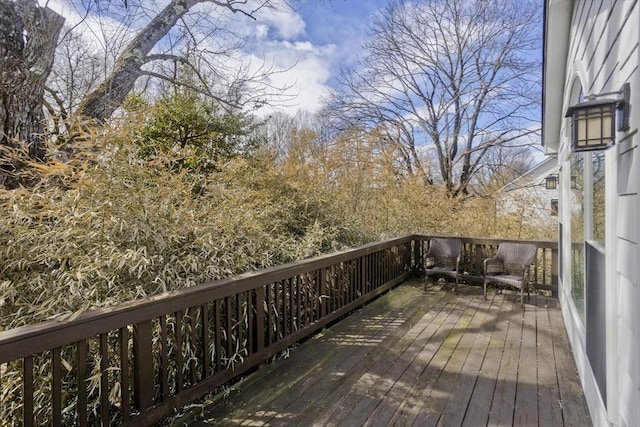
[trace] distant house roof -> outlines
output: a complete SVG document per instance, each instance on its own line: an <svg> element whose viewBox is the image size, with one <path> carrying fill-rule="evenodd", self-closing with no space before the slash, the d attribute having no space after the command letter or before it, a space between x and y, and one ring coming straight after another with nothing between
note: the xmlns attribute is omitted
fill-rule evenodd
<svg viewBox="0 0 640 427"><path fill-rule="evenodd" d="M551 174L558 174L558 167L557 158L549 156L515 179L503 187L503 191L511 191L532 183L538 183L543 184L546 177Z"/></svg>

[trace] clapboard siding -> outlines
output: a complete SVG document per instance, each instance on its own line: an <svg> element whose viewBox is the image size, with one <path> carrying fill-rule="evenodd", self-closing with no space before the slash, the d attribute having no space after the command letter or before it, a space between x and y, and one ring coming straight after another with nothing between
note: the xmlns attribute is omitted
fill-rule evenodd
<svg viewBox="0 0 640 427"><path fill-rule="evenodd" d="M575 49L571 51L571 59L574 60L580 58L580 52L584 52L584 48L592 34L591 30L587 24L587 20L591 15L591 10L596 2L590 1L583 2L576 2L575 8L579 10L579 15L577 20L574 20L572 24L577 30L572 41ZM595 7L597 7L596 3Z"/></svg>
<svg viewBox="0 0 640 427"><path fill-rule="evenodd" d="M585 336L590 334L575 313L565 317L587 397L594 419L605 421L602 415L607 413L616 426L640 426L640 323L640 266L640 229L637 218L640 207L638 195L640 176L640 163L638 147L638 128L640 124L640 77L638 71L640 64L640 0L574 0L571 18L566 64L563 112L578 99L569 97L576 77L580 78L584 95L618 91L625 82L631 83L631 112L630 129L617 135L616 147L607 151L607 200L616 204L606 207L607 237L606 286L611 294L607 301L610 312L607 345L611 345L608 354L610 385L615 388L608 408L598 398L592 371L588 367L585 345ZM570 147L563 145L560 157L566 167L573 157ZM570 133L566 119L563 131L565 138ZM571 283L570 278L563 278L562 282ZM564 297L572 298L564 289ZM567 310L574 310L569 303Z"/></svg>
<svg viewBox="0 0 640 427"><path fill-rule="evenodd" d="M619 216L619 220L616 225L617 227L617 237L633 244L638 244L638 218L634 215L624 214ZM618 210L621 212L633 212L637 204L637 196L633 195L620 197L618 201Z"/></svg>
<svg viewBox="0 0 640 427"><path fill-rule="evenodd" d="M633 45L629 45L630 41L637 38L637 23L631 19L634 10L638 1L631 2L618 0L608 16L603 30L588 64L588 68L594 73L591 82L590 91L598 92L600 88L608 87L609 90L617 90L619 85L624 81L611 81L616 87L612 87L606 83L612 80L613 73L616 72L620 61L626 59L633 49ZM619 22L621 26L610 25L615 22Z"/></svg>
<svg viewBox="0 0 640 427"><path fill-rule="evenodd" d="M622 81L628 82L632 80L637 72L640 59L639 52L639 48L640 44L636 38L635 40L635 44L630 48L628 57L621 62L619 71ZM630 38L630 42L634 40L631 36Z"/></svg>

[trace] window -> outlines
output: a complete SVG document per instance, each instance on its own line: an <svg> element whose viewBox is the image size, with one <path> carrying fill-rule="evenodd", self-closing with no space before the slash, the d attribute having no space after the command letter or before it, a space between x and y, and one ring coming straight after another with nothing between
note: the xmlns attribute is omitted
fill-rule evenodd
<svg viewBox="0 0 640 427"><path fill-rule="evenodd" d="M573 154L571 161L571 176L576 176L576 188L572 190L573 202L571 208L571 285L571 294L578 312L583 321L585 312L584 295L585 286L584 283L584 254L585 232L585 218L584 214L585 210L584 183L584 158L590 154L578 152Z"/></svg>
<svg viewBox="0 0 640 427"><path fill-rule="evenodd" d="M590 211L591 215L591 227L589 239L597 242L605 247L605 182L604 151L591 152L592 176L592 184L591 207Z"/></svg>

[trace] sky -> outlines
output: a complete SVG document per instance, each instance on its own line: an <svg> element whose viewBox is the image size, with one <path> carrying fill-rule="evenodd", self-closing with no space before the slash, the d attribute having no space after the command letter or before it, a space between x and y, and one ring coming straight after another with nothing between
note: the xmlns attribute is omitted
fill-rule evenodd
<svg viewBox="0 0 640 427"><path fill-rule="evenodd" d="M241 34L246 41L241 53L244 57L242 66L258 68L263 64L268 68L284 70L271 76L269 83L276 87L290 87L286 101L274 103L275 108L292 114L299 110L316 111L321 107L321 100L335 84L341 67L354 65L361 50L372 15L386 6L388 0L289 0L290 7L282 7L278 10L262 9L256 12L253 19L239 13L233 14L222 8L203 3L191 9L195 12L199 8L211 17L211 21L224 22L233 33ZM167 4L169 0L140 0L145 18L122 24L124 18L131 18L132 10L130 6L119 18L110 8L113 3L121 8L122 4L108 2L98 3L91 0L40 0L41 5L46 5L65 17L67 25L77 25L76 30L97 46L107 52L110 43L115 45L116 40L127 40L135 35L136 29L148 22L148 18ZM98 17L96 5L107 10ZM261 0L249 0L249 4L255 4Z"/></svg>
<svg viewBox="0 0 640 427"><path fill-rule="evenodd" d="M273 77L274 83L282 85L294 84L290 91L295 97L279 108L290 113L298 110L317 111L321 106L321 100L331 89L336 87L341 67L349 67L355 65L367 38L368 27L373 15L385 7L388 0L302 0L287 12L282 12L278 18L258 15L255 23L259 26L266 21L269 26L263 39L255 38L253 44L249 46L258 57L262 54L268 61L271 57L283 69L293 64L293 68L285 73Z"/></svg>

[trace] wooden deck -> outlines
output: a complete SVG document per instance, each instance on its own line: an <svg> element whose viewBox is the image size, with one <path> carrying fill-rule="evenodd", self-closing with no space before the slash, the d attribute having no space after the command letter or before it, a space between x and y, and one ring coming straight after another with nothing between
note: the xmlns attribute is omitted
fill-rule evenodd
<svg viewBox="0 0 640 427"><path fill-rule="evenodd" d="M425 291L421 281L414 281L397 288L317 336L290 350L287 356L263 367L229 389L227 393L190 410L176 425L298 425L302 426L355 425L477 426L484 425L549 426L587 426L591 424L570 349L557 299L533 295L523 311L515 293L511 291L501 294L491 291L489 301L484 301L480 287L460 286L458 295L435 286Z"/></svg>

